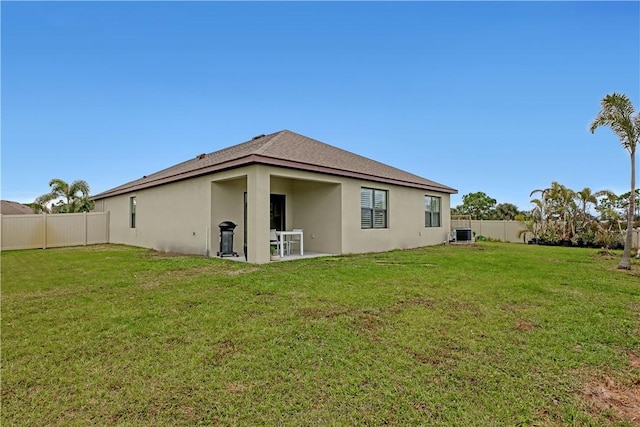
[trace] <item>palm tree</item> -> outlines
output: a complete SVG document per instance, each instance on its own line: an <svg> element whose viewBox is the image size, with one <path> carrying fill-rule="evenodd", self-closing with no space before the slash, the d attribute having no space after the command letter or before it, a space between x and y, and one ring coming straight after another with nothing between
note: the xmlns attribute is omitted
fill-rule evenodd
<svg viewBox="0 0 640 427"><path fill-rule="evenodd" d="M46 212L51 211L46 207L47 203L58 199L62 199L57 204L53 205L51 210L54 212L63 213L81 212L91 210L93 203L89 198L90 189L88 183L83 180L77 180L69 184L62 179L54 178L48 183L52 191L37 198L33 203L39 206L41 211Z"/></svg>
<svg viewBox="0 0 640 427"><path fill-rule="evenodd" d="M533 216L528 218L521 221L526 228L518 230L518 237L523 237L523 243L526 243L527 234L532 234L535 240L537 237L537 226L536 221Z"/></svg>
<svg viewBox="0 0 640 427"><path fill-rule="evenodd" d="M533 230L535 238L538 240L539 234L546 234L548 227L547 207L546 202L546 196L549 189L539 189L531 191L530 195L531 198L536 192L541 194L540 198L533 198L530 202L535 205L530 214L532 219L535 226Z"/></svg>
<svg viewBox="0 0 640 427"><path fill-rule="evenodd" d="M579 211L586 216L589 211L589 204L597 205L597 199L598 193L593 193L589 187L585 187L584 189L580 191L575 193L576 200L579 205Z"/></svg>
<svg viewBox="0 0 640 427"><path fill-rule="evenodd" d="M575 233L575 215L577 208L574 198L576 197L574 191L555 181L553 181L550 188L533 190L530 194L541 193L540 199L534 199L530 202L537 205L537 209L545 225L545 229L546 233L552 235L558 240L570 240Z"/></svg>
<svg viewBox="0 0 640 427"><path fill-rule="evenodd" d="M636 113L630 99L624 94L613 93L605 96L601 101L601 109L596 116L590 126L590 132L593 134L598 127L609 127L616 135L619 139L624 149L629 152L631 161L631 186L627 218L627 228L624 249L622 258L618 266L619 269L631 270L631 251L633 231L633 217L635 206L635 157L636 149L640 136L640 114Z"/></svg>

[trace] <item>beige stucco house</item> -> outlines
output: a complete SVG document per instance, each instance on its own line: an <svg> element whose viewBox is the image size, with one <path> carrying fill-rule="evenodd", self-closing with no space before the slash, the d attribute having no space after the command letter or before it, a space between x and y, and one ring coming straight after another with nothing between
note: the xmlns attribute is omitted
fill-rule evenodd
<svg viewBox="0 0 640 427"><path fill-rule="evenodd" d="M443 243L448 237L450 218L450 195L456 193L455 189L289 131L284 130L268 135L261 135L241 144L208 154L202 154L192 159L94 196L96 211L110 211L110 242L126 244L166 251L216 256L219 249L220 223L230 221L237 224L233 236L233 249L250 262L263 263L270 260L270 230L304 229L304 252L340 254L384 251L399 248L411 248Z"/></svg>

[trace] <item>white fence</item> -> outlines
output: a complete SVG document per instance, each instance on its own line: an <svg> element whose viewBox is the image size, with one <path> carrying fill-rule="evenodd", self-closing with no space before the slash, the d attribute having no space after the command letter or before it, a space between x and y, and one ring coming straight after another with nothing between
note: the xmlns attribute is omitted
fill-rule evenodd
<svg viewBox="0 0 640 427"><path fill-rule="evenodd" d="M470 226L476 237L480 235L489 238L499 240L505 242L520 243L524 243L533 237L530 232L523 236L518 236L519 230L526 230L525 226L522 222L509 220L470 220ZM633 234L633 247L640 247L640 229L634 229ZM459 223L460 226L469 226L462 223Z"/></svg>
<svg viewBox="0 0 640 427"><path fill-rule="evenodd" d="M54 247L89 245L90 244L109 243L109 213L98 212L94 213L54 214L20 215L0 215L0 250L10 250L40 248L44 249Z"/></svg>

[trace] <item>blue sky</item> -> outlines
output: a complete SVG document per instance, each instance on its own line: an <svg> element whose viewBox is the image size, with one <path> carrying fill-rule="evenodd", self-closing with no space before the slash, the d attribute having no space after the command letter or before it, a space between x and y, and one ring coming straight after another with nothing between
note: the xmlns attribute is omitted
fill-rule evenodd
<svg viewBox="0 0 640 427"><path fill-rule="evenodd" d="M1 6L2 199L29 202L47 191L50 178L85 179L95 194L194 157L245 141L256 135L287 129L459 189L451 205L461 204L462 195L482 190L500 203L513 203L523 210L531 209L529 193L557 181L573 189L610 189L620 194L629 190L629 156L611 131L602 128L592 135L587 131L604 94L625 92L640 110L640 2L12 2L2 1Z"/></svg>

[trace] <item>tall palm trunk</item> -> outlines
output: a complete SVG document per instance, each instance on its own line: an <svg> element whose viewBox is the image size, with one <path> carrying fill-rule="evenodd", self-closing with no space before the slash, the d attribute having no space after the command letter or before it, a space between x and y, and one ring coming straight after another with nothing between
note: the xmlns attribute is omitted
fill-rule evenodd
<svg viewBox="0 0 640 427"><path fill-rule="evenodd" d="M629 152L631 159L631 192L629 200L629 209L627 219L627 230L624 249L623 256L618 266L619 269L631 269L631 259L630 255L632 242L633 228L633 219L635 204L635 159L636 147L640 139L640 113L635 113L633 105L628 97L623 94L613 93L604 97L601 101L601 109L589 127L592 134L596 128L603 126L609 127L618 137L623 147Z"/></svg>
<svg viewBox="0 0 640 427"><path fill-rule="evenodd" d="M631 152L631 191L629 199L629 204L627 216L627 228L623 255L618 265L618 269L631 269L631 249L633 242L633 230L635 206L635 148ZM639 247L638 251L640 251Z"/></svg>

